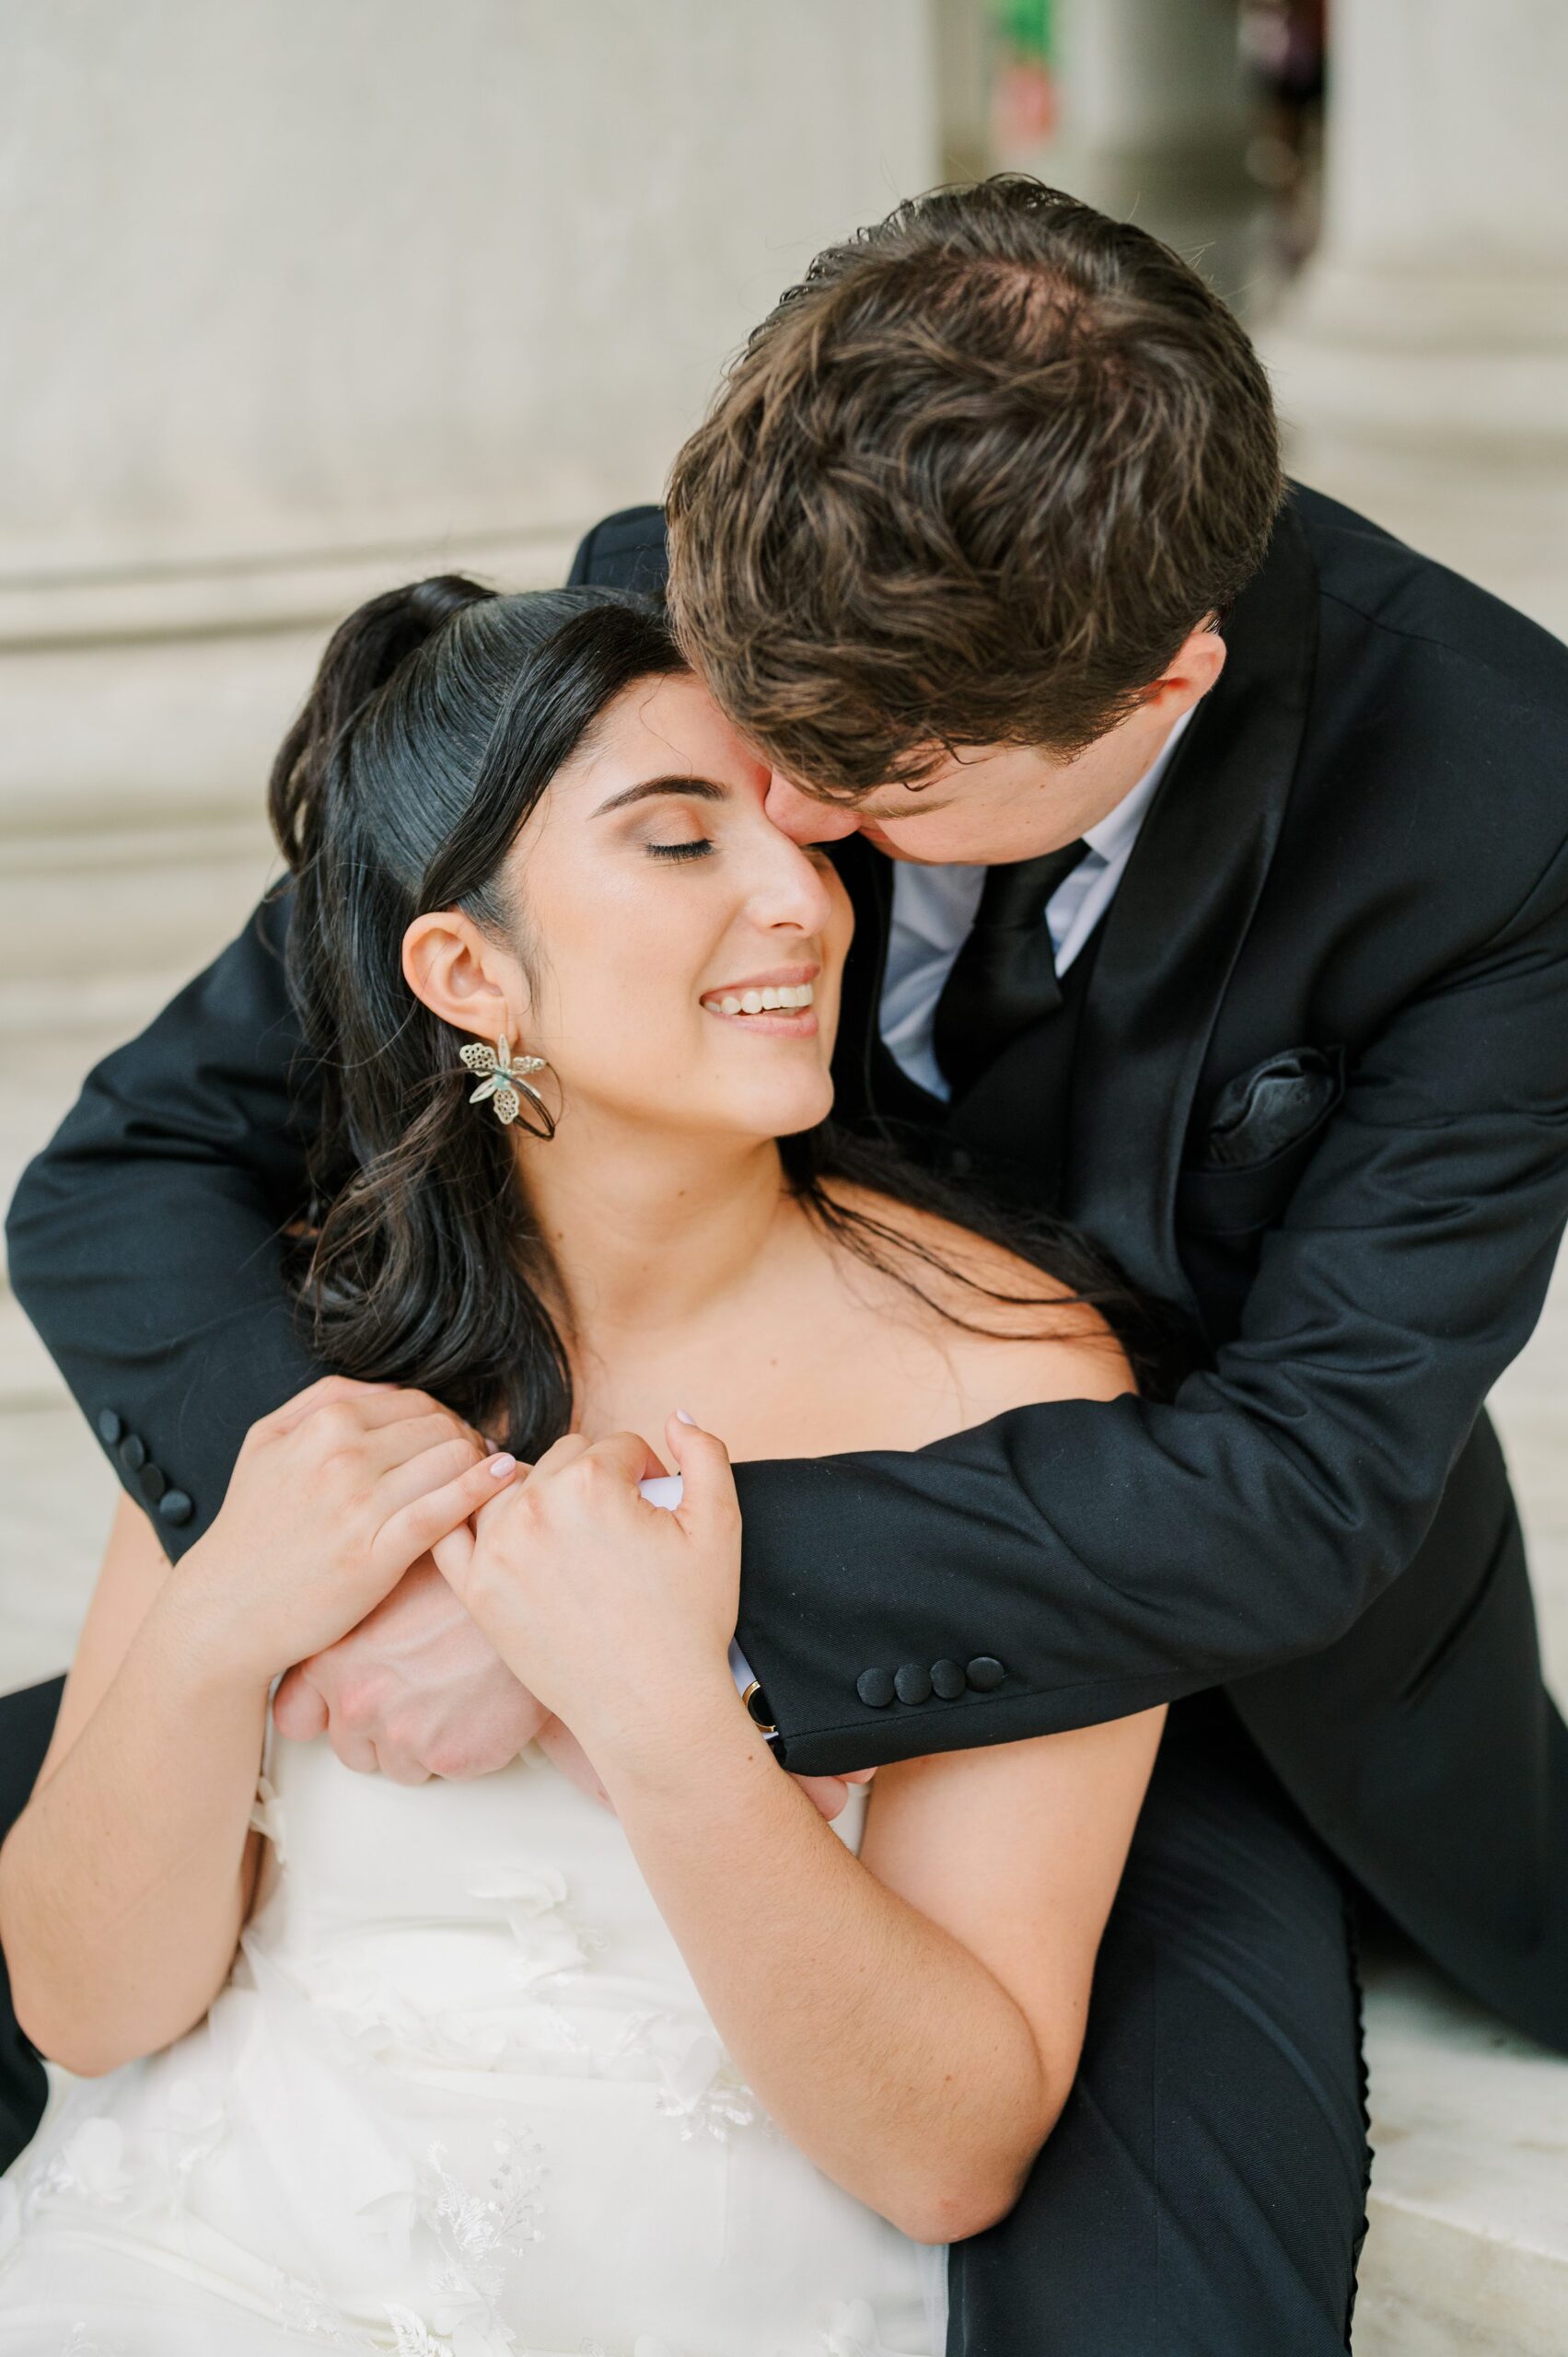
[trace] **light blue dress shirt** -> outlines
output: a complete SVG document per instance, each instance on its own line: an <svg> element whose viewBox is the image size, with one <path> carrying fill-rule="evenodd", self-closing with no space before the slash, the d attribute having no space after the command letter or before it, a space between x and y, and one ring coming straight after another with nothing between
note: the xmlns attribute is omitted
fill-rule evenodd
<svg viewBox="0 0 1568 2357"><path fill-rule="evenodd" d="M936 1005L956 958L974 923L987 870L983 865L900 864L896 865L889 939L879 1012L881 1038L909 1077L945 1102L951 1093L935 1057L932 1036ZM1193 714L1191 709L1178 720L1155 762L1109 815L1085 832L1086 855L1059 886L1044 910L1058 974L1063 974L1086 944L1114 897L1150 803Z"/></svg>

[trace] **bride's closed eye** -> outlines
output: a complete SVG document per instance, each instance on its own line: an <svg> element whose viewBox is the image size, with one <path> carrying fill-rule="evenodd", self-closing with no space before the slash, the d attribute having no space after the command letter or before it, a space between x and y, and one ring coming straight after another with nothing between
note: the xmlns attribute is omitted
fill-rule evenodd
<svg viewBox="0 0 1568 2357"><path fill-rule="evenodd" d="M644 847L650 857L666 861L679 861L699 859L710 853L714 847L709 839L700 838L692 841L671 843L647 843Z"/></svg>

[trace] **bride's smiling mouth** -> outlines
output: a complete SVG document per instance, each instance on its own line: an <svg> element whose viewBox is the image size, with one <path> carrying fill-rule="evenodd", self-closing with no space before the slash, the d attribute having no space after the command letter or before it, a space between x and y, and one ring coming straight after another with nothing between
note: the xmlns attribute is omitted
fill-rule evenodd
<svg viewBox="0 0 1568 2357"><path fill-rule="evenodd" d="M814 965L782 968L724 985L703 994L700 1003L707 1014L765 1034L799 1038L814 1037L819 1028L814 1007L814 984L820 967Z"/></svg>

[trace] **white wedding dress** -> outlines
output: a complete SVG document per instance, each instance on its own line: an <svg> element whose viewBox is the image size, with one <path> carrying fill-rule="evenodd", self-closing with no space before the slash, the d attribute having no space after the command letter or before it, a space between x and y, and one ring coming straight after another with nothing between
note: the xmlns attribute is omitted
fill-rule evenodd
<svg viewBox="0 0 1568 2357"><path fill-rule="evenodd" d="M203 2025L161 2054L74 2088L0 2186L0 2351L4 2357L287 2357L310 2351L389 2351L403 2357L938 2357L945 2345L945 2252L914 2245L815 2169L762 2112L729 2061L618 1823L530 1747L511 1769L480 1781L405 1787L342 1769L325 1743L273 1745L257 1817L268 1836L259 1899L230 1980ZM857 1845L865 1792L854 1787L837 1831Z"/></svg>

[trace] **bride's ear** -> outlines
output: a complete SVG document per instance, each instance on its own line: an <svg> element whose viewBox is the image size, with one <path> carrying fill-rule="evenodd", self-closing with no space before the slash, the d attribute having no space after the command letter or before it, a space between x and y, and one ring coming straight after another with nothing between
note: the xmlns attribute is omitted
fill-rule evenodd
<svg viewBox="0 0 1568 2357"><path fill-rule="evenodd" d="M503 1038L517 1039L528 996L520 964L459 910L422 914L408 926L402 943L402 971L412 993L452 1028L492 1043Z"/></svg>

